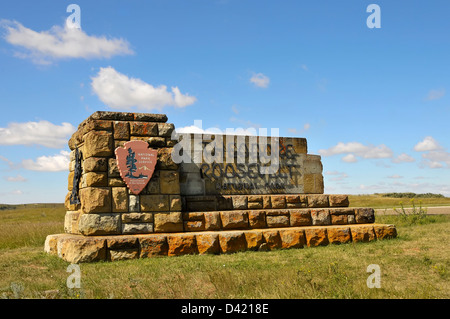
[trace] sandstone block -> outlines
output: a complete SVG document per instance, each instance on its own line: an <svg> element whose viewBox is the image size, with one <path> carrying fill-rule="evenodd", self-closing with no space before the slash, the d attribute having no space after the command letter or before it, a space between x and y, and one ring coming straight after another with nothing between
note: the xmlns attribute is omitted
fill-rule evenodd
<svg viewBox="0 0 450 319"><path fill-rule="evenodd" d="M248 209L259 209L263 208L263 203L261 202L248 202Z"/></svg>
<svg viewBox="0 0 450 319"><path fill-rule="evenodd" d="M163 137L149 137L147 141L150 147L165 147L166 145L166 139Z"/></svg>
<svg viewBox="0 0 450 319"><path fill-rule="evenodd" d="M111 261L127 260L131 259L135 259L139 258L139 249L137 248L134 248L130 249L112 250L108 250L108 254L107 259Z"/></svg>
<svg viewBox="0 0 450 319"><path fill-rule="evenodd" d="M153 223L125 223L127 224L122 224L122 234L142 234L153 233L154 229L153 228Z"/></svg>
<svg viewBox="0 0 450 319"><path fill-rule="evenodd" d="M330 207L348 207L349 203L348 196L346 195L329 195L329 203Z"/></svg>
<svg viewBox="0 0 450 319"><path fill-rule="evenodd" d="M157 124L153 123L143 122L131 122L130 125L130 135L137 136L149 136L158 136L158 128Z"/></svg>
<svg viewBox="0 0 450 319"><path fill-rule="evenodd" d="M173 148L162 148L158 149L158 159L157 166L156 164L157 169L170 169L175 170L178 168L178 164L174 163L172 159L172 154Z"/></svg>
<svg viewBox="0 0 450 319"><path fill-rule="evenodd" d="M308 207L312 208L316 208L327 207L329 206L328 196L326 195L308 195Z"/></svg>
<svg viewBox="0 0 450 319"><path fill-rule="evenodd" d="M343 225L348 224L348 215L331 215L331 224L334 225Z"/></svg>
<svg viewBox="0 0 450 319"><path fill-rule="evenodd" d="M128 198L129 206L129 212L139 212L140 210L140 204L139 195L132 195L130 194Z"/></svg>
<svg viewBox="0 0 450 319"><path fill-rule="evenodd" d="M247 244L247 249L252 250L258 250L259 248L264 242L263 232L259 230L255 231L247 231L244 233Z"/></svg>
<svg viewBox="0 0 450 319"><path fill-rule="evenodd" d="M113 156L113 140L111 132L101 131L91 131L85 134L84 137L83 158L86 159L90 157L104 157Z"/></svg>
<svg viewBox="0 0 450 319"><path fill-rule="evenodd" d="M168 244L168 256L177 256L187 254L195 254L198 252L196 242L196 238L194 234L188 234L182 233L180 234L172 234L167 236Z"/></svg>
<svg viewBox="0 0 450 319"><path fill-rule="evenodd" d="M159 212L168 211L170 210L169 201L169 196L167 195L140 195L140 211L143 212Z"/></svg>
<svg viewBox="0 0 450 319"><path fill-rule="evenodd" d="M354 226L352 227L351 228L351 233L353 242L366 242L371 241L375 239L374 227L372 226Z"/></svg>
<svg viewBox="0 0 450 319"><path fill-rule="evenodd" d="M304 231L303 229L282 229L284 230L279 230L279 232L281 240L281 248L285 249L292 248L301 248L306 244L306 240L305 236Z"/></svg>
<svg viewBox="0 0 450 319"><path fill-rule="evenodd" d="M272 216L267 215L266 217L267 227L271 228L284 227L288 227L290 222L289 221L289 216L284 215Z"/></svg>
<svg viewBox="0 0 450 319"><path fill-rule="evenodd" d="M109 158L108 161L108 176L111 177L120 177L120 172L117 165L117 162L116 158Z"/></svg>
<svg viewBox="0 0 450 319"><path fill-rule="evenodd" d="M307 194L322 194L324 190L324 187L323 178L322 174L304 174L303 176L304 188L304 192Z"/></svg>
<svg viewBox="0 0 450 319"><path fill-rule="evenodd" d="M248 207L248 201L247 196L233 196L232 199L233 205L233 209L237 210L242 209L247 209Z"/></svg>
<svg viewBox="0 0 450 319"><path fill-rule="evenodd" d="M220 249L222 253L232 253L246 250L246 239L244 233L245 232L233 231L221 231L223 232L219 232L219 239Z"/></svg>
<svg viewBox="0 0 450 319"><path fill-rule="evenodd" d="M271 196L271 202L272 208L286 208L286 203L285 196L281 196L280 195L276 196Z"/></svg>
<svg viewBox="0 0 450 319"><path fill-rule="evenodd" d="M86 188L82 188L79 193L80 194L81 208L84 213L96 213L111 212L111 193L110 188L98 187L88 187Z"/></svg>
<svg viewBox="0 0 450 319"><path fill-rule="evenodd" d="M181 211L182 209L182 203L181 196L177 195L171 195L169 196L170 206L170 211Z"/></svg>
<svg viewBox="0 0 450 319"><path fill-rule="evenodd" d="M355 209L355 220L357 224L374 223L375 219L374 209L372 208L357 208L359 209Z"/></svg>
<svg viewBox="0 0 450 319"><path fill-rule="evenodd" d="M171 137L171 135L175 128L174 124L170 123L158 123L158 130L159 136L164 137Z"/></svg>
<svg viewBox="0 0 450 319"><path fill-rule="evenodd" d="M202 212L187 212L183 213L183 220L188 221L203 221L204 219L204 213Z"/></svg>
<svg viewBox="0 0 450 319"><path fill-rule="evenodd" d="M153 235L146 235L138 236L139 243L140 247L140 258L143 258L157 256L164 256L168 254L168 248L167 237L164 235L155 234Z"/></svg>
<svg viewBox="0 0 450 319"><path fill-rule="evenodd" d="M220 210L232 210L233 208L233 202L231 197L227 196L219 196L217 199L217 209ZM210 210L215 209L216 209L215 207Z"/></svg>
<svg viewBox="0 0 450 319"><path fill-rule="evenodd" d="M126 187L114 187L110 190L112 190L112 211L115 212L127 212L128 210L128 192Z"/></svg>
<svg viewBox="0 0 450 319"><path fill-rule="evenodd" d="M217 254L220 252L219 237L217 233L213 233L205 232L196 235L196 239L197 247L199 254Z"/></svg>
<svg viewBox="0 0 450 319"><path fill-rule="evenodd" d="M348 227L329 227L327 230L328 239L331 244L338 244L350 242L352 240L351 235L350 228Z"/></svg>
<svg viewBox="0 0 450 319"><path fill-rule="evenodd" d="M106 245L108 249L119 250L138 248L139 244L138 242L138 238L134 236L125 236L122 235L118 236L108 236L106 239Z"/></svg>
<svg viewBox="0 0 450 319"><path fill-rule="evenodd" d="M105 172L107 171L108 163L106 158L96 157L88 157L90 158L86 158L83 162L83 166L84 172Z"/></svg>
<svg viewBox="0 0 450 319"><path fill-rule="evenodd" d="M78 227L78 231L82 234L86 236L103 235L107 235L120 234L121 230L120 225L120 213L104 213L100 214L90 213L88 214L81 214L79 218Z"/></svg>
<svg viewBox="0 0 450 319"><path fill-rule="evenodd" d="M274 249L281 248L282 242L281 243L281 238L279 233L278 230L264 230L263 233L264 238L266 243L267 243L269 249Z"/></svg>
<svg viewBox="0 0 450 319"><path fill-rule="evenodd" d="M220 230L222 227L220 215L220 212L205 212L204 214L205 226L205 230L210 231L216 230Z"/></svg>
<svg viewBox="0 0 450 319"><path fill-rule="evenodd" d="M320 210L312 209L311 212L312 225L329 225L331 224L331 220L329 212L327 209L318 209Z"/></svg>
<svg viewBox="0 0 450 319"><path fill-rule="evenodd" d="M309 210L291 210L290 213L290 226L308 226L312 225L311 214Z"/></svg>
<svg viewBox="0 0 450 319"><path fill-rule="evenodd" d="M183 224L182 213L180 212L174 212L170 213L156 213L154 214L154 218L155 232L182 232L183 230Z"/></svg>
<svg viewBox="0 0 450 319"><path fill-rule="evenodd" d="M168 121L167 115L158 113L159 114L143 113L132 113L135 121L140 121L153 122L164 123Z"/></svg>
<svg viewBox="0 0 450 319"><path fill-rule="evenodd" d="M86 133L93 130L102 131L112 131L112 122L108 120L101 120L87 119L84 123L82 130L85 134Z"/></svg>
<svg viewBox="0 0 450 319"><path fill-rule="evenodd" d="M267 195L265 196L263 196L263 207L264 209L268 209L272 208L271 203L271 197Z"/></svg>
<svg viewBox="0 0 450 319"><path fill-rule="evenodd" d="M267 227L266 220L266 215L264 211L248 211L249 227L252 228L265 228Z"/></svg>
<svg viewBox="0 0 450 319"><path fill-rule="evenodd" d="M393 238L397 237L397 233L396 228L394 225L374 225L374 229L375 233L377 239L384 239Z"/></svg>
<svg viewBox="0 0 450 319"><path fill-rule="evenodd" d="M66 233L77 234L79 233L78 228L78 222L80 214L80 212L78 211L67 211L65 215L64 225L64 229Z"/></svg>
<svg viewBox="0 0 450 319"><path fill-rule="evenodd" d="M111 187L124 187L128 186L126 184L121 178L117 177L116 178L112 177L113 178L108 178L108 186Z"/></svg>
<svg viewBox="0 0 450 319"><path fill-rule="evenodd" d="M113 123L114 133L114 139L119 140L129 140L130 138L130 130L129 123L124 121L116 121Z"/></svg>
<svg viewBox="0 0 450 319"><path fill-rule="evenodd" d="M90 262L101 261L106 259L106 240L102 238L76 237L63 237L58 240L58 256L64 260L71 263L77 263Z"/></svg>
<svg viewBox="0 0 450 319"><path fill-rule="evenodd" d="M57 245L59 238L61 238L64 236L68 236L65 234L55 234L51 235L48 235L46 238L44 245L44 251L49 254L53 255L57 255L58 254L57 249Z"/></svg>
<svg viewBox="0 0 450 319"><path fill-rule="evenodd" d="M184 224L184 231L190 232L195 231L201 231L205 230L205 226L203 221L185 221Z"/></svg>
<svg viewBox="0 0 450 319"><path fill-rule="evenodd" d="M327 236L327 232L326 228L306 228L305 231L306 242L308 246L309 247L320 246L324 246L329 244L328 238Z"/></svg>
<svg viewBox="0 0 450 319"><path fill-rule="evenodd" d="M130 213L122 213L121 216L122 223L151 223L154 221L153 217L153 213L146 213L132 212Z"/></svg>
<svg viewBox="0 0 450 319"><path fill-rule="evenodd" d="M245 229L249 227L249 224L248 215L246 211L226 211L220 213L223 229Z"/></svg>

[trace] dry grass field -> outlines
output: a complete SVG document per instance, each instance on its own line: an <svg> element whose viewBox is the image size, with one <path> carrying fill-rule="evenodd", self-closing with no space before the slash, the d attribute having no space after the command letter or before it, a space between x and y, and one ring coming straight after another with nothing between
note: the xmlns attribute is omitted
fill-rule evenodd
<svg viewBox="0 0 450 319"><path fill-rule="evenodd" d="M70 274L66 271L69 264L56 257L47 255L42 251L46 234L63 233L64 206L59 204L21 205L14 209L0 210L0 298L56 298L60 299L97 298L105 299L110 298L190 298L265 298L285 299L296 298L349 298L353 299L368 298L450 298L450 253L448 246L450 239L450 216L428 216L420 223L410 223L397 216L377 216L377 223L396 223L399 236L395 239L363 243L352 243L322 247L259 252L247 252L225 255L165 257L137 260L81 264L81 288L68 289L66 282ZM381 288L368 288L366 283L369 275L366 268L371 264L379 265L381 272Z"/></svg>

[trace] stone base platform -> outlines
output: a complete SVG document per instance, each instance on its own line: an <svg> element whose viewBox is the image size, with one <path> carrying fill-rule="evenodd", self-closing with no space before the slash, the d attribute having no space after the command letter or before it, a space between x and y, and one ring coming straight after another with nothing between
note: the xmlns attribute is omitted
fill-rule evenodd
<svg viewBox="0 0 450 319"><path fill-rule="evenodd" d="M178 256L188 254L212 254L231 253L249 250L267 250L312 247L353 242L364 242L397 237L397 232L394 225L378 224L365 224L314 226L240 230L220 231L212 231L172 233L161 233L126 235L96 236L86 236L70 234L56 234L47 236L45 243L45 251L50 254L55 255L70 263L94 262L99 261L110 261L165 256Z"/></svg>

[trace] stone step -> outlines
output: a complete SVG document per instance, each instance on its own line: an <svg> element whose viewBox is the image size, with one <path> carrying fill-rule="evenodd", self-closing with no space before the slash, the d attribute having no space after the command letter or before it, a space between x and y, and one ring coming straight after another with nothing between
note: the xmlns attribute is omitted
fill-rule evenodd
<svg viewBox="0 0 450 319"><path fill-rule="evenodd" d="M309 247L322 246L330 244L340 244L352 242L364 242L397 237L397 232L394 225L376 224L355 224L349 225L315 226L261 229L178 233L162 233L131 235L101 236L87 236L67 234L48 235L45 242L45 252L57 256L71 263L76 263L102 261L114 261L128 259L145 258L161 256L178 256L188 254L215 254L232 253L249 250L268 250Z"/></svg>
<svg viewBox="0 0 450 319"><path fill-rule="evenodd" d="M283 227L314 226L340 225L374 223L375 220L374 209L370 208L345 208L319 208L279 209L235 210L225 211L195 212L183 212L184 232L201 231L221 231L243 229L259 229Z"/></svg>
<svg viewBox="0 0 450 319"><path fill-rule="evenodd" d="M184 196L182 210L187 212L204 211L262 209L309 208L340 207L348 207L349 203L348 199L348 195L309 194L277 194L275 195L216 195L194 196Z"/></svg>

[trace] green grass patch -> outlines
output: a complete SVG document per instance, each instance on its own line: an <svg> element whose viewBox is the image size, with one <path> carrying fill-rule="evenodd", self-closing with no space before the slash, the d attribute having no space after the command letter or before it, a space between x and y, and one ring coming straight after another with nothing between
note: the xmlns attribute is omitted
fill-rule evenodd
<svg viewBox="0 0 450 319"><path fill-rule="evenodd" d="M411 198L399 197L386 197L379 194L373 194L369 195L349 195L349 207L360 207L383 208L389 208L400 207L400 203L403 203L405 207L412 207L412 203ZM435 198L414 198L414 203L417 205L421 204L423 207L438 206L450 206L450 198L446 197L439 197Z"/></svg>

